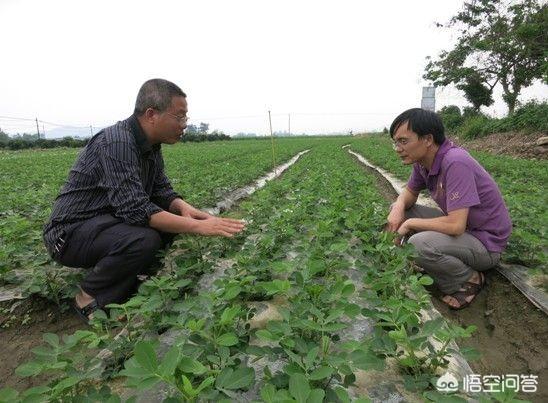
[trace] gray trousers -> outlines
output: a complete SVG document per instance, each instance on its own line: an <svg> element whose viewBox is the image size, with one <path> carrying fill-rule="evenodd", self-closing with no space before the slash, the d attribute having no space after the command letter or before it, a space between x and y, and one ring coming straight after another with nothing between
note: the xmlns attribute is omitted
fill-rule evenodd
<svg viewBox="0 0 548 403"><path fill-rule="evenodd" d="M409 237L409 243L415 246L418 256L415 262L426 271L428 275L432 277L437 287L445 294L451 294L459 290L462 284L468 280L475 271L485 271L497 265L500 260L500 253L489 252L477 238L467 232L456 237L433 231L421 231ZM432 218L444 216L443 211L420 205L416 205L406 211L406 218Z"/></svg>

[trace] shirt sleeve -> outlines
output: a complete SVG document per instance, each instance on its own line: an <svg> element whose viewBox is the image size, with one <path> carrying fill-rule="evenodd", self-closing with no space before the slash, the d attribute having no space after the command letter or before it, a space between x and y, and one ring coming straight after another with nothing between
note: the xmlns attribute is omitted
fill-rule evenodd
<svg viewBox="0 0 548 403"><path fill-rule="evenodd" d="M104 174L104 185L107 191L109 202L114 211L113 215L121 219L128 224L142 226L147 226L150 216L163 210L158 206L153 204L143 187L139 172L139 155L137 149L131 147L132 145L122 141L117 141L106 144L100 156L100 161Z"/></svg>
<svg viewBox="0 0 548 403"><path fill-rule="evenodd" d="M165 173L163 160L161 156L158 159L158 169L154 181L152 192L151 200L156 204L165 210L168 211L171 203L174 199L179 198L183 199L179 194L174 191L170 182Z"/></svg>
<svg viewBox="0 0 548 403"><path fill-rule="evenodd" d="M422 190L426 188L426 184L425 180L420 171L418 164L413 164L413 169L407 183L407 187L412 190L416 192L420 192Z"/></svg>
<svg viewBox="0 0 548 403"><path fill-rule="evenodd" d="M446 176L446 204L448 212L464 208L468 208L480 204L480 201L474 174L473 170L468 167L463 162L455 162L448 166Z"/></svg>

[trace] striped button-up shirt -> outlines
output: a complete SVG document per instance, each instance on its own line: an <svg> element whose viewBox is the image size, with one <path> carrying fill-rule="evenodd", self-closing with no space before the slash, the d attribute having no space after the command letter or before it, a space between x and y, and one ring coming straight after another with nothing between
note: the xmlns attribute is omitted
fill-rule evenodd
<svg viewBox="0 0 548 403"><path fill-rule="evenodd" d="M71 224L109 213L127 224L139 226L147 226L151 215L169 208L170 203L176 198L180 197L173 189L164 172L164 164L159 143L151 146L136 117L131 117L105 129L93 136L79 155L69 174L68 178L54 204L50 219L44 229L44 240L49 253L53 254L56 243L65 228Z"/></svg>

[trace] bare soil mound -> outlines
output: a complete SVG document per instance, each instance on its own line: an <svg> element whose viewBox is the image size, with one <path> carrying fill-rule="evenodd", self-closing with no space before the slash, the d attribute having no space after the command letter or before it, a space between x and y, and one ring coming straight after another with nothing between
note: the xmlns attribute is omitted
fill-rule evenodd
<svg viewBox="0 0 548 403"><path fill-rule="evenodd" d="M484 137L471 140L462 139L456 136L449 137L458 144L469 150L480 151L496 154L508 155L516 158L535 159L543 160L548 159L548 146L543 146L537 145L537 140L548 135L546 133L503 132L505 133L495 133Z"/></svg>

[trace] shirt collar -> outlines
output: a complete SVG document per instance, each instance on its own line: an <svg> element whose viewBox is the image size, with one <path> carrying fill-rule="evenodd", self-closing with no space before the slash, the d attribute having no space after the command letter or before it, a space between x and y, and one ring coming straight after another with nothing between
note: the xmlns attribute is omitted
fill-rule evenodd
<svg viewBox="0 0 548 403"><path fill-rule="evenodd" d="M160 144L152 145L149 141L140 124L134 113L127 120L131 131L136 141L136 143L142 155L148 155L151 151L155 151L160 149Z"/></svg>
<svg viewBox="0 0 548 403"><path fill-rule="evenodd" d="M428 176L438 175L441 165L443 159L446 154L450 149L454 147L454 143L446 138L440 146L437 151L431 168L428 172Z"/></svg>

